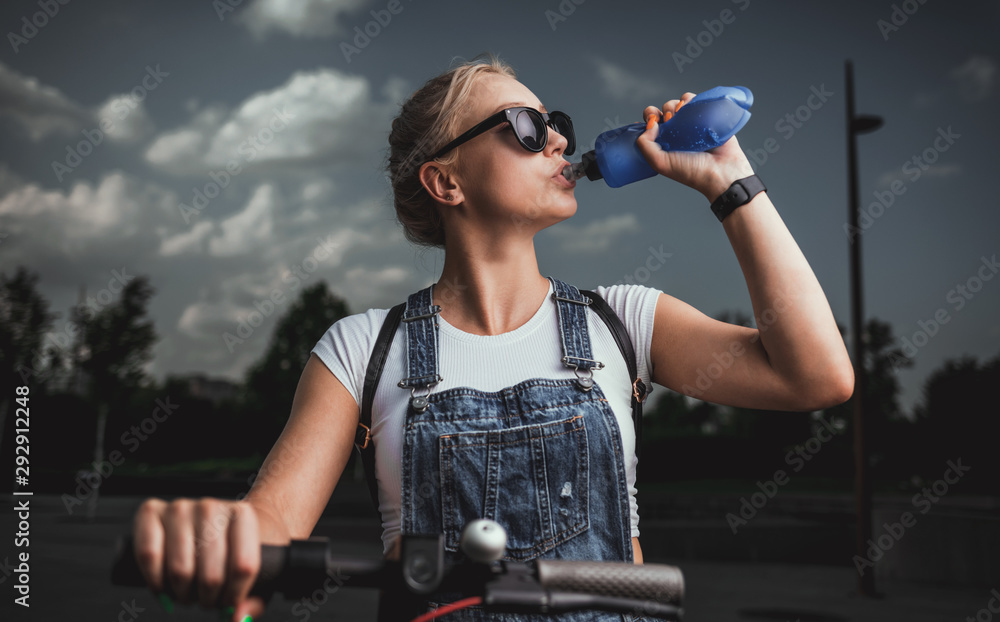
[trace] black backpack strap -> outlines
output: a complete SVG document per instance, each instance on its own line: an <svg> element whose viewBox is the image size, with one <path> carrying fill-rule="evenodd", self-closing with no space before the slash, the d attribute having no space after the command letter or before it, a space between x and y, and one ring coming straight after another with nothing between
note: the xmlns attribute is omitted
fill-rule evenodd
<svg viewBox="0 0 1000 622"><path fill-rule="evenodd" d="M624 325L621 320L602 297L595 292L587 290L581 290L582 294L591 300L590 308L596 312L609 328L626 362L631 379L632 391L631 401L633 422L635 431L635 452L637 459L640 455L641 439L642 405L648 392L647 388L637 374L637 360L631 340Z"/></svg>
<svg viewBox="0 0 1000 622"><path fill-rule="evenodd" d="M377 482L375 476L375 451L371 436L372 406L376 390L394 337L405 307L405 303L400 303L389 310L378 335L367 367L360 409L360 417L355 439L355 444L361 457L369 489L377 513L379 505Z"/></svg>

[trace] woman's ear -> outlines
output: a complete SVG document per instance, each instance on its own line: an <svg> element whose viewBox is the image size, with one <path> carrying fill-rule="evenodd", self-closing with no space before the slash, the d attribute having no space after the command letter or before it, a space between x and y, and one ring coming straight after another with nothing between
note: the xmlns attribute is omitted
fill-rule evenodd
<svg viewBox="0 0 1000 622"><path fill-rule="evenodd" d="M434 161L424 163L421 167L419 173L420 182L435 201L440 203L453 205L461 202L461 191L456 181L447 168Z"/></svg>

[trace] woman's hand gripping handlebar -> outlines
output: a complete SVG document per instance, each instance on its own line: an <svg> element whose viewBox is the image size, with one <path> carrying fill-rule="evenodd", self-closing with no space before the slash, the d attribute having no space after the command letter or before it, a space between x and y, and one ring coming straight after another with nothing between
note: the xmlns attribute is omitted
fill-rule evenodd
<svg viewBox="0 0 1000 622"><path fill-rule="evenodd" d="M334 553L325 539L294 540L287 546L262 545L261 550L261 567L251 592L266 599L276 592L288 599L307 597L331 578L346 587L365 587L394 591L407 599L439 591L464 595L463 606L479 605L490 611L552 614L572 610L590 609L647 615L679 620L684 589L683 576L677 567L660 564L637 565L625 562L538 560L523 562L499 561L505 551L506 533L496 522L480 519L468 523L463 531L461 547L467 559L446 566L442 536L404 536L399 561L344 556ZM125 586L146 586L136 562L131 537L120 538L112 570L112 584ZM434 612L422 618L434 617Z"/></svg>

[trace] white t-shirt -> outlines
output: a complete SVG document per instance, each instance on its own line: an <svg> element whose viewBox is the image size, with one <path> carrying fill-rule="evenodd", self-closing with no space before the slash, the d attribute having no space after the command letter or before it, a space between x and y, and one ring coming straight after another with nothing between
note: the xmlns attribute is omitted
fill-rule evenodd
<svg viewBox="0 0 1000 622"><path fill-rule="evenodd" d="M575 378L574 370L563 366L557 312L550 293L531 319L513 331L491 336L474 335L457 329L439 316L439 373L444 379L432 388L432 393L459 387L469 387L485 392L495 392L533 378ZM407 375L405 323L400 323L375 394L372 411L372 432L376 453L376 475L383 529L382 538L386 553L400 531L401 471L404 421L410 393L396 384ZM629 488L631 513L631 536L639 535L635 482L635 439L630 406L631 384L626 363L608 327L594 312L587 314L594 358L606 366L594 372L594 378L605 394L619 424ZM379 331L388 313L388 309L374 309L339 320L331 326L312 350L360 403L367 366ZM649 374L651 341L658 290L636 285L618 285L596 290L623 321L636 353L638 374L648 388L652 387Z"/></svg>

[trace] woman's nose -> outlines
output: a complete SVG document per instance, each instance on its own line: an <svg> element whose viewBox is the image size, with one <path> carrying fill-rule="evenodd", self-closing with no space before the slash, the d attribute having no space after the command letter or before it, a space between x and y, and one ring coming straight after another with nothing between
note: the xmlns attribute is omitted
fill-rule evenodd
<svg viewBox="0 0 1000 622"><path fill-rule="evenodd" d="M563 153L568 146L568 139L560 133L549 126L547 126L548 134L546 148L544 151L554 153L558 152Z"/></svg>

